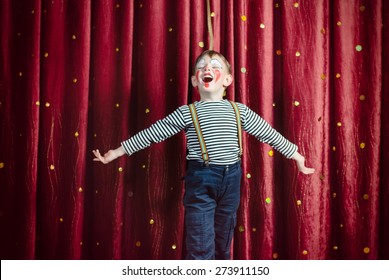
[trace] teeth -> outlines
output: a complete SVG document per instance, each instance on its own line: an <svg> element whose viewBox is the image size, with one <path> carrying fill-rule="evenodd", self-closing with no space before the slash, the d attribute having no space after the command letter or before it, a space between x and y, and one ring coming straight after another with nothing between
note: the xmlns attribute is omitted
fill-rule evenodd
<svg viewBox="0 0 389 280"><path fill-rule="evenodd" d="M204 74L203 81L206 82L211 82L213 80L213 76L208 74L206 74L205 76Z"/></svg>

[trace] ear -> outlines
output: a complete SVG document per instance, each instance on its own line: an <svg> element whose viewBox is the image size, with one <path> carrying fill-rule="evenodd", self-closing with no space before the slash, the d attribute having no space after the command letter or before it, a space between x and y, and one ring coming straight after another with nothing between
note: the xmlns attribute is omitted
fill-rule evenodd
<svg viewBox="0 0 389 280"><path fill-rule="evenodd" d="M227 87L232 84L233 80L233 76L231 74L227 74L225 78L224 79L223 86L226 87Z"/></svg>
<svg viewBox="0 0 389 280"><path fill-rule="evenodd" d="M198 85L196 76L192 75L191 78L191 82L193 87L197 87Z"/></svg>

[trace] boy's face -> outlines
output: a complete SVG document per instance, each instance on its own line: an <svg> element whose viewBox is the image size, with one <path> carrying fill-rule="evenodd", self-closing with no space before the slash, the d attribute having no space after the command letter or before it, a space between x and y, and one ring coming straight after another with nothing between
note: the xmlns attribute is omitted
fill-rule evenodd
<svg viewBox="0 0 389 280"><path fill-rule="evenodd" d="M232 82L232 75L228 73L227 65L225 63L219 56L215 55L211 57L206 55L200 59L195 68L195 75L191 78L193 86L199 89L200 93L204 92L213 93L223 93L225 88L229 86Z"/></svg>

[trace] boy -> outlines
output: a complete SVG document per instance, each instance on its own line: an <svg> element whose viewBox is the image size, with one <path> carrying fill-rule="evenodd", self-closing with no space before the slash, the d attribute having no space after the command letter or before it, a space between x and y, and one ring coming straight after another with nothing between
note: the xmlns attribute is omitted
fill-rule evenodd
<svg viewBox="0 0 389 280"><path fill-rule="evenodd" d="M98 149L93 151L96 161L100 161L105 164L125 154L130 155L154 143L163 141L182 130L186 132L188 153L187 157L188 167L185 179L185 193L184 197L187 259L230 259L230 248L236 222L236 214L240 200L240 191L241 169L240 161L241 151L241 134L240 127L260 140L271 145L286 157L294 159L300 171L305 174L312 174L314 169L305 167L305 158L297 152L297 146L287 140L259 116L246 106L242 104L223 100L223 94L225 90L233 81L230 65L223 55L211 50L203 52L196 60L194 70L191 80L193 86L198 88L201 98L200 102L195 102L190 106L182 106L166 117L127 140L122 142L119 148L109 151L102 157Z"/></svg>

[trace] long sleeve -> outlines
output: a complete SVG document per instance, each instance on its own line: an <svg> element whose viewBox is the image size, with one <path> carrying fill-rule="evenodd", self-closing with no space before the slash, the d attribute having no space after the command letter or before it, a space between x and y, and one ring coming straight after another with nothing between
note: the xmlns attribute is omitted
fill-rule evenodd
<svg viewBox="0 0 389 280"><path fill-rule="evenodd" d="M293 154L297 151L298 147L294 144L288 140L273 128L262 118L248 107L240 103L240 108L243 109L242 120L242 128L247 132L255 137L262 142L267 143L287 158L291 158Z"/></svg>
<svg viewBox="0 0 389 280"><path fill-rule="evenodd" d="M148 128L141 131L133 136L127 140L121 142L122 147L123 147L128 155L130 155L149 146L154 143L159 143L176 134L182 130L185 129L186 125L182 111L182 106L170 114L163 119L159 120Z"/></svg>

